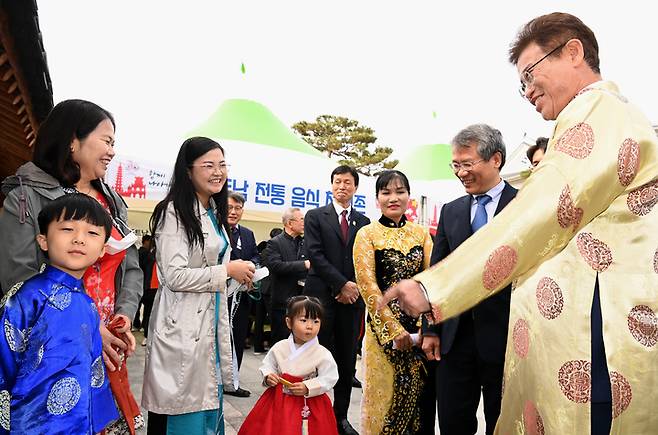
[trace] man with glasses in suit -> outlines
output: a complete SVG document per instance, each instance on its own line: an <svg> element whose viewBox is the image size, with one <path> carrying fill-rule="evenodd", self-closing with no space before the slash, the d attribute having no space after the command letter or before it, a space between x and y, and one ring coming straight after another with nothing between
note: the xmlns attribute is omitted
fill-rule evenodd
<svg viewBox="0 0 658 435"><path fill-rule="evenodd" d="M500 412L502 383L508 325L511 288L507 286L503 291L461 314L439 325L424 329L422 347L429 361L438 360L438 370L430 375L436 375L436 395L441 433L445 435L472 434L477 431L477 411L481 394L483 395L487 435L493 433ZM446 204L442 208L431 259L431 265L440 262L502 210L516 196L517 190L503 180L499 174L505 162L506 150L500 131L485 124L477 124L468 127L459 132L452 141L452 157L451 168L465 188L466 195Z"/></svg>

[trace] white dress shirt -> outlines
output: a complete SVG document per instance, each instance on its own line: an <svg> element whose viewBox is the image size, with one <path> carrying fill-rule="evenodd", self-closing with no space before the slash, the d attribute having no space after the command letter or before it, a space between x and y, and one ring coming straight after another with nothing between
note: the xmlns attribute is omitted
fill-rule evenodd
<svg viewBox="0 0 658 435"><path fill-rule="evenodd" d="M352 208L351 204L348 208L344 208L334 200L333 203L334 208L337 214L338 222L340 227L341 219L341 214L345 209L347 212L346 219L348 222L348 226L349 224L349 220L351 213Z"/></svg>
<svg viewBox="0 0 658 435"><path fill-rule="evenodd" d="M485 205L485 209L487 213L487 222L489 222L493 219L494 215L499 203L505 184L504 180L500 179L502 180L496 185L488 191L484 193L492 198L490 202ZM479 195L472 196L471 203L471 209L470 218L471 224L474 219L478 204L476 198L478 196L480 196L484 194L477 194Z"/></svg>

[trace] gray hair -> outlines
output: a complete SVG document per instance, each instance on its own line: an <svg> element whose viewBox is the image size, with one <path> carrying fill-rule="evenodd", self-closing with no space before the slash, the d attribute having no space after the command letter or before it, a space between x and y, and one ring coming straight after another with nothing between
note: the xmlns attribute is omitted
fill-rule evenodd
<svg viewBox="0 0 658 435"><path fill-rule="evenodd" d="M229 191L228 196L228 197L236 202L240 203L243 206L246 201L245 197L241 194L241 193L233 191Z"/></svg>
<svg viewBox="0 0 658 435"><path fill-rule="evenodd" d="M489 161L497 151L501 154L501 163L500 170L504 166L506 157L506 148L500 131L486 124L474 124L463 129L452 139L451 143L453 147L469 147L474 143L476 144L478 153L484 160Z"/></svg>
<svg viewBox="0 0 658 435"><path fill-rule="evenodd" d="M285 210L282 216L282 222L284 226L291 220L294 219L294 215L296 211L301 211L301 209L299 208L293 207Z"/></svg>

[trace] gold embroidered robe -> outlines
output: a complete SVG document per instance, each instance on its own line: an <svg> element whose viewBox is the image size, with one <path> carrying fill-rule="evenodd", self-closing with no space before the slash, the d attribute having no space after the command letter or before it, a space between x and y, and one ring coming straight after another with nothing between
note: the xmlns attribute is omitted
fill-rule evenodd
<svg viewBox="0 0 658 435"><path fill-rule="evenodd" d="M640 111L619 94L616 85L610 82L597 82L584 89L559 114L546 156L509 206L441 263L415 277L426 286L434 307L444 319L458 315L515 280L515 289L512 294L501 413L496 430L498 434L586 434L590 432L591 357L590 352L590 313L597 274L599 281L603 336L612 389L613 415L611 434L639 434L658 433L658 345L658 209L658 141L650 124Z"/></svg>
<svg viewBox="0 0 658 435"><path fill-rule="evenodd" d="M412 318L401 312L396 300L384 309L376 311L377 298L389 287L403 279L411 278L415 274L428 267L432 249L432 240L426 229L403 218L399 225L383 216L378 222L374 222L360 229L356 236L353 253L357 286L366 304L369 315L365 335L363 362L365 376L361 408L361 433L365 435L413 433L420 421L419 408L417 402L425 382L425 370L419 348L404 351L393 349L393 339L405 330L411 333L418 333L418 319Z"/></svg>

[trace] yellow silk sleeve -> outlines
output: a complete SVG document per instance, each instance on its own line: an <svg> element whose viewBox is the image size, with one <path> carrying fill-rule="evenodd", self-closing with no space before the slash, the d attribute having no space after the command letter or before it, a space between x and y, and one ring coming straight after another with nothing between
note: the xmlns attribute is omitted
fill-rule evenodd
<svg viewBox="0 0 658 435"><path fill-rule="evenodd" d="M428 230L424 230L423 256L423 270L430 268L430 263L433 247L433 241L431 236Z"/></svg>
<svg viewBox="0 0 658 435"><path fill-rule="evenodd" d="M391 310L388 306L380 310L376 310L377 300L382 294L381 290L378 286L376 277L375 260L375 247L371 235L371 224L359 230L354 243L353 253L356 281L359 291L365 302L371 321L380 344L384 344L392 340L399 334L405 330L396 318Z"/></svg>
<svg viewBox="0 0 658 435"><path fill-rule="evenodd" d="M560 114L545 157L510 204L489 223L467 240L447 258L430 269L419 274L414 278L425 286L433 307L443 320L456 316L504 288L514 279L559 252L575 237L582 255L591 267L590 273L605 270L612 261L593 234L580 230L608 208L617 197L637 186L651 182L658 170L642 171L642 176L636 176L638 167L645 162L655 166L655 155L642 160L642 154L655 153L655 138L649 124L641 125L644 118L621 97L615 94L614 84L608 83L612 90L594 89L577 96Z"/></svg>

